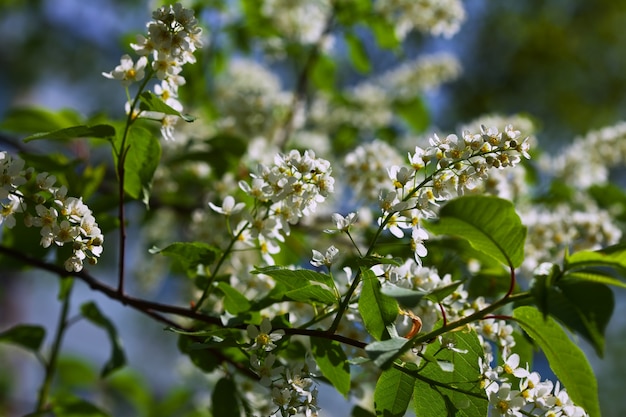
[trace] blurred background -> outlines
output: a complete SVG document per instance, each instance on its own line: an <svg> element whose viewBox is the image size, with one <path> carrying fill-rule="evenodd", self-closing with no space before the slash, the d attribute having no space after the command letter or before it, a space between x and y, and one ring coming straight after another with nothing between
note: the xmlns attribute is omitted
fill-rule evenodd
<svg viewBox="0 0 626 417"><path fill-rule="evenodd" d="M450 39L430 39L415 33L406 39L408 51L450 51L459 58L464 72L458 79L427 95L430 128L453 131L461 124L482 115L495 112L528 114L539 126L538 139L545 149L556 152L566 143L587 132L626 119L626 2L607 0L569 0L509 2L490 0L467 0L465 4L467 19L458 34ZM85 116L101 112L118 116L125 100L121 91L103 79L101 72L112 70L136 33L143 33L147 19L158 2L137 0L0 0L0 119L13 107L31 105L53 109L72 108ZM78 285L77 299L93 299L118 323L120 335L126 346L129 361L144 377L118 377L117 389L134 389L161 395L179 386L170 369L185 366L174 362L175 340L157 324ZM0 266L0 331L19 322L42 324L48 328L48 342L54 331L58 309L56 278L40 272L12 273ZM617 300L615 313L607 331L606 355L602 360L581 341L597 374L603 416L614 417L626 415L623 387L626 380L626 299L623 291L615 291ZM23 413L31 410L42 372L32 355L10 346L0 345L0 414L5 410ZM62 364L71 383L97 382L97 370L110 354L105 333L80 322L70 332L65 344L66 355ZM365 44L372 63L371 73L381 72L404 58ZM19 135L0 131L0 150L20 150ZM211 23L221 22L217 11L199 16L207 31L218 40ZM175 299L176 286L159 287L158 292L148 295L161 300ZM359 72L349 72L341 79L348 85L358 81ZM614 182L624 184L622 169L612 173ZM195 85L193 76L199 79L204 75L200 72L187 75L189 85ZM223 8L237 1L207 1ZM287 75L284 80L287 87L296 81ZM102 351L93 351L94 346L103 346ZM98 270L106 274L106 264ZM142 339L133 336L141 331ZM325 408L343 407L333 404Z"/></svg>

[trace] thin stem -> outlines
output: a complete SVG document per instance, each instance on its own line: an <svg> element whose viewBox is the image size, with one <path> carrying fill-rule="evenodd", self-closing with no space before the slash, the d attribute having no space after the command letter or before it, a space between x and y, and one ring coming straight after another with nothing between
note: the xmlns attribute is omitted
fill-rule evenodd
<svg viewBox="0 0 626 417"><path fill-rule="evenodd" d="M56 369L58 357L60 351L62 340L69 323L67 319L69 311L71 291L73 286L73 280L71 286L64 298L63 301L58 323L56 332L49 359L45 368L45 373L43 382L39 391L38 399L36 408L36 412L41 412L45 410L52 382Z"/></svg>
<svg viewBox="0 0 626 417"><path fill-rule="evenodd" d="M118 197L119 201L118 212L119 227L118 264L118 293L124 294L125 268L126 237L125 212L125 161L131 145L126 146L129 131L131 126L137 118L134 115L134 110L139 102L140 96L153 74L153 70L149 68L147 73L139 88L131 105L128 113L124 131L119 150L115 150L118 155L117 167L116 168L119 182L118 185Z"/></svg>
<svg viewBox="0 0 626 417"><path fill-rule="evenodd" d="M241 235L247 228L250 222L247 222L232 238L224 252L223 252L214 269L211 274L210 278L202 293L200 298L196 304L192 308L193 311L197 311L201 306L205 300L210 294L211 292L219 270L225 261L227 257L231 252L234 245Z"/></svg>

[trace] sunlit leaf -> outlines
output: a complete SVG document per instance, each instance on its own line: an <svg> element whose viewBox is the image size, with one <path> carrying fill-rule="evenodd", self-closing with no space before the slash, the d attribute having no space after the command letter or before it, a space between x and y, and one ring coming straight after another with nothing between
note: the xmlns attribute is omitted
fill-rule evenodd
<svg viewBox="0 0 626 417"><path fill-rule="evenodd" d="M177 260L189 276L195 276L196 272L197 266L201 264L207 266L213 263L219 253L219 249L213 246L200 242L175 242L162 249L154 248L149 251L154 254L159 253Z"/></svg>
<svg viewBox="0 0 626 417"><path fill-rule="evenodd" d="M476 249L511 267L518 267L524 259L524 243L526 236L526 228L522 225L519 217L516 213L513 204L509 201L494 197L484 196L465 196L452 200L440 209L439 220L425 224L428 230L436 234L444 234L457 236L467 240Z"/></svg>
<svg viewBox="0 0 626 417"><path fill-rule="evenodd" d="M311 351L321 372L342 395L347 396L350 389L350 369L347 357L341 346L338 342L321 338L313 337L310 339L311 347Z"/></svg>
<svg viewBox="0 0 626 417"><path fill-rule="evenodd" d="M544 318L543 314L534 307L526 306L515 308L513 316L523 329L544 352L552 370L563 384L574 403L582 407L589 413L590 417L597 417L601 415L599 405L597 383L592 369L583 351L573 342L569 338L561 326L550 317Z"/></svg>
<svg viewBox="0 0 626 417"><path fill-rule="evenodd" d="M358 304L358 308L367 331L377 340L381 340L388 337L386 326L392 323L398 315L398 304L394 299L386 295L381 292L381 286L375 274L370 270L363 270L363 284Z"/></svg>
<svg viewBox="0 0 626 417"><path fill-rule="evenodd" d="M416 378L394 368L390 369L383 371L378 380L376 386L374 393L374 403L377 415L388 417L403 417L410 403Z"/></svg>
<svg viewBox="0 0 626 417"><path fill-rule="evenodd" d="M89 138L110 138L115 136L116 132L114 126L104 124L103 125L87 126L83 125L66 128L50 132L45 132L34 134L24 138L24 142L29 142L35 140L47 139L62 140L67 140L86 137Z"/></svg>

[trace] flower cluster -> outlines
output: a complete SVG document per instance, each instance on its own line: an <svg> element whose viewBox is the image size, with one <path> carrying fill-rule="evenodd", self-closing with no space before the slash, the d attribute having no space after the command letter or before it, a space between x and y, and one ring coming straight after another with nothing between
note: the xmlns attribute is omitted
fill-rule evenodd
<svg viewBox="0 0 626 417"><path fill-rule="evenodd" d="M285 38L302 44L312 44L318 41L322 35L324 30L324 24L331 12L331 2L327 0L306 0L295 2L291 0L267 0L263 2L261 11L264 16L271 20L272 26L279 32L281 36L270 41L270 46L276 48L282 48Z"/></svg>
<svg viewBox="0 0 626 417"><path fill-rule="evenodd" d="M155 76L161 82L154 87L154 93L162 99L164 103L177 111L182 111L183 107L178 98L178 88L186 82L185 78L180 75L184 64L197 62L193 54L197 48L202 47L201 32L197 20L194 16L193 10L184 8L181 4L177 3L173 5L164 6L153 12L153 20L147 24L148 36L138 35L136 44L130 45L140 57L136 62L127 54L122 56L120 65L110 72L101 73L107 78L118 80L126 87L145 78L146 68L150 62L150 76ZM162 127L161 131L165 139L173 139L173 127L179 117L156 112L142 111L135 116L161 121ZM130 108L131 103L127 103L128 111L136 111Z"/></svg>
<svg viewBox="0 0 626 417"><path fill-rule="evenodd" d="M442 36L449 38L456 34L459 30L461 25L465 19L465 10L461 1L457 0L448 0L444 1L436 0L377 0L375 3L376 10L384 16L391 22L395 22L395 30L397 38L404 39L409 32L415 29L434 36Z"/></svg>
<svg viewBox="0 0 626 417"><path fill-rule="evenodd" d="M35 175L33 168L24 169L24 161L18 158L14 158L5 152L0 152L0 223L11 229L16 226L15 214L22 215L26 227L39 227L42 247L47 248L54 244L59 247L70 244L72 253L63 263L67 271L82 271L84 261L95 264L102 251L103 236L90 209L83 203L82 198L68 197L66 186L55 187L56 177L45 172Z"/></svg>
<svg viewBox="0 0 626 417"><path fill-rule="evenodd" d="M271 399L277 410L272 412L271 416L302 413L307 416L316 416L319 409L317 405L317 395L318 391L312 378L316 366L314 361L308 356L305 363L299 363L292 366L287 366L280 363L272 352L277 346L274 342L280 341L285 332L281 330L272 332L270 320L265 318L259 327L251 325L247 328L248 336L252 339L250 362L251 369L259 376L261 385L271 390Z"/></svg>
<svg viewBox="0 0 626 417"><path fill-rule="evenodd" d="M494 416L514 416L521 417L527 415L535 415L561 417L583 417L589 415L580 407L575 405L571 400L565 389L561 387L559 382L554 383L549 380L541 380L540 374L536 372L530 372L527 368L521 367L519 354L511 354L503 358L504 364L492 369L489 362L481 360L479 364L483 373L482 385L485 389Z"/></svg>
<svg viewBox="0 0 626 417"><path fill-rule="evenodd" d="M406 230L410 230L412 247L417 261L427 253L422 243L428 236L420 227L421 219L435 216L437 207L440 203L472 191L487 177L490 169L501 169L517 165L523 158L529 158L527 138L521 136L521 132L508 125L502 133L495 127L489 128L481 127L480 133L463 132L462 137L452 134L442 139L435 135L430 139L430 146L423 148L417 146L414 153L409 155L410 166L392 166L387 170L392 186L392 191L383 191L380 196L381 215L377 222L398 238L403 238Z"/></svg>
<svg viewBox="0 0 626 417"><path fill-rule="evenodd" d="M566 247L572 252L584 250L595 250L618 243L622 236L622 232L613 222L610 214L605 210L599 208L590 202L586 202L584 209L577 210L565 205L552 208L533 207L520 214L524 224L528 226L529 231L525 247L525 258L523 266L526 272L532 272L537 266L543 262L561 258Z"/></svg>

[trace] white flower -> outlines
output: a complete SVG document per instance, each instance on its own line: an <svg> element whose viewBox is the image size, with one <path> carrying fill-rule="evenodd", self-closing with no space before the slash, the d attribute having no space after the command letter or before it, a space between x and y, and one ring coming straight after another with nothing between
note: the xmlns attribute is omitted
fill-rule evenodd
<svg viewBox="0 0 626 417"><path fill-rule="evenodd" d="M134 82L142 80L145 76L145 72L144 70L148 62L145 56L139 58L136 64L129 55L125 54L122 57L119 65L112 71L108 73L103 72L102 75L110 79L120 80L123 86L127 87Z"/></svg>
<svg viewBox="0 0 626 417"><path fill-rule="evenodd" d="M489 401L495 414L493 415L502 416L510 416L523 417L519 410L525 405L524 398L520 395L519 391L511 390L510 384L505 383L500 386L498 390L489 391L488 393Z"/></svg>
<svg viewBox="0 0 626 417"><path fill-rule="evenodd" d="M284 330L277 330L272 333L272 327L269 318L264 318L261 324L258 328L253 325L247 325L247 334L252 339L253 343L249 350L259 350L270 351L276 348L277 346L275 342L279 341L285 333Z"/></svg>
<svg viewBox="0 0 626 417"><path fill-rule="evenodd" d="M309 262L314 266L319 267L323 265L329 267L330 267L338 255L339 251L335 246L330 246L324 255L320 252L316 250L312 250L313 254L313 259Z"/></svg>
<svg viewBox="0 0 626 417"><path fill-rule="evenodd" d="M336 226L336 229L327 229L323 231L326 233L334 233L338 231L348 232L351 226L356 222L357 218L357 212L351 212L345 217L338 213L335 213L331 216Z"/></svg>
<svg viewBox="0 0 626 417"><path fill-rule="evenodd" d="M235 203L235 199L231 196L226 196L223 201L222 207L216 205L211 202L208 203L211 208L216 212L228 216L235 214L239 212L244 208L245 204L241 202L236 204Z"/></svg>

